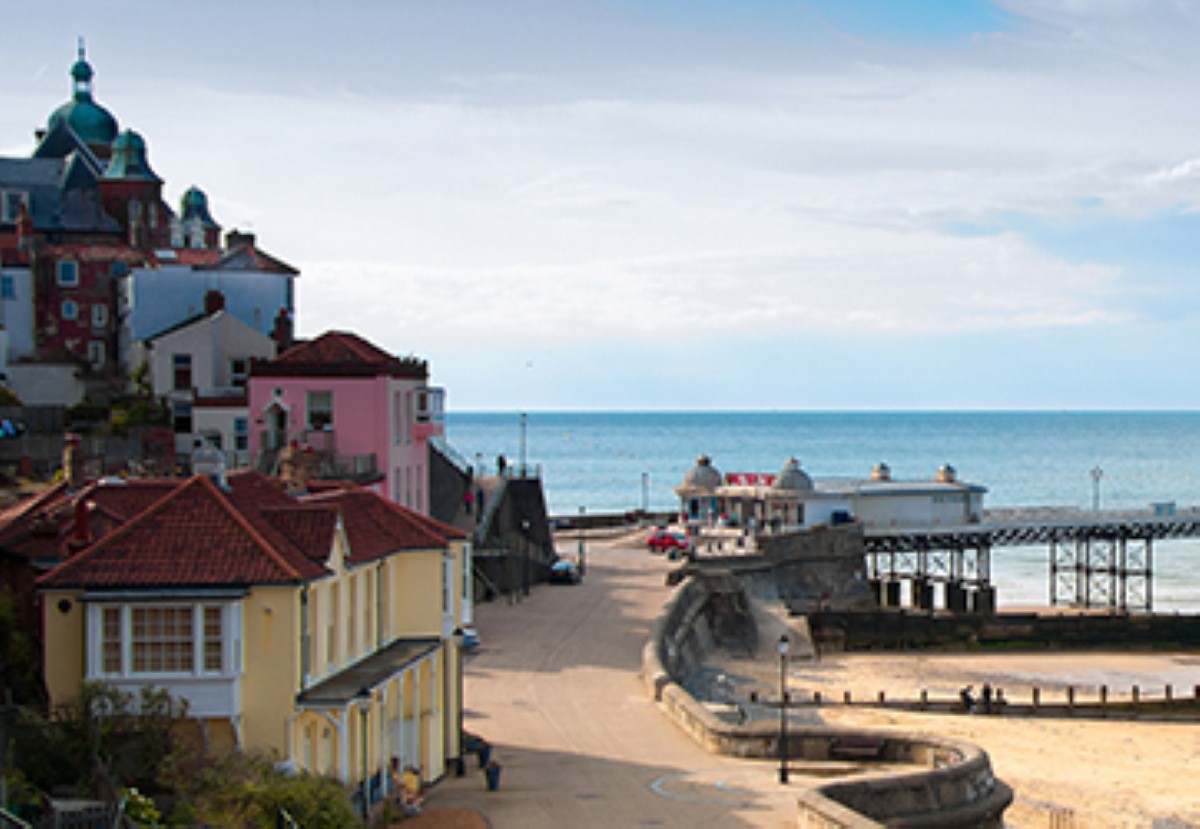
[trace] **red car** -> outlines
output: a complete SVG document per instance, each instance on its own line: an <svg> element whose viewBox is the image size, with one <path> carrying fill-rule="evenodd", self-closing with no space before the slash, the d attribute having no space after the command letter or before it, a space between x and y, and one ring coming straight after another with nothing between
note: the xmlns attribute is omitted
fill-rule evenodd
<svg viewBox="0 0 1200 829"><path fill-rule="evenodd" d="M687 536L680 533L663 530L657 530L647 538L648 548L653 552L662 553L670 551L688 552L691 548L691 541Z"/></svg>

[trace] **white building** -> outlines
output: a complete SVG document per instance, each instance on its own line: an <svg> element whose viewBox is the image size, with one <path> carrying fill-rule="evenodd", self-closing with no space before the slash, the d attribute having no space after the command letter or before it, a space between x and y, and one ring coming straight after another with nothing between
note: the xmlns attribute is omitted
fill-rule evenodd
<svg viewBox="0 0 1200 829"><path fill-rule="evenodd" d="M248 462L249 434L246 395L251 359L273 359L276 350L274 341L224 310L219 294L209 296L208 313L197 316L136 344L134 352L135 367L145 362L155 398L167 400L176 434L176 452L185 455L190 454L198 439L203 438L212 446L226 452L231 466L243 466Z"/></svg>
<svg viewBox="0 0 1200 829"><path fill-rule="evenodd" d="M878 464L867 479L836 479L814 480L800 468L798 461L790 459L779 474L743 473L721 474L704 455L675 490L681 501L681 519L688 523L703 525L721 522L776 531L799 529L858 520L867 528L912 528L974 524L982 520L985 487L959 481L952 466L943 465L930 480L894 480L887 464Z"/></svg>

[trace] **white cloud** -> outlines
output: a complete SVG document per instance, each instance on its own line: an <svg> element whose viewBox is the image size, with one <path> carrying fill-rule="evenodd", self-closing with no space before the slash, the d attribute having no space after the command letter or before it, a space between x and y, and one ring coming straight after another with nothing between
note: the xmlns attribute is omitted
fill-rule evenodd
<svg viewBox="0 0 1200 829"><path fill-rule="evenodd" d="M572 16L549 15L535 37L513 24L510 40L487 39L468 25L454 38L443 35L456 12L404 7L402 28L378 8L380 37L399 43L424 32L437 40L380 54L297 24L284 60L274 51L259 59L228 48L210 72L145 55L153 74L102 66L101 101L149 139L152 162L174 200L192 183L206 189L218 221L257 232L264 248L303 269L299 290L301 331L351 327L395 350L424 353L501 342L588 348L604 342L695 343L710 335L908 337L1088 329L1105 332L1105 348L1119 349L1135 275L1084 254L1066 262L1014 232L962 237L947 229L959 225L1005 226L1009 216L1070 223L1085 202L1101 213L1133 222L1200 201L1195 153L1200 111L1192 105L1200 11L1185 3L1002 0L1017 20L1012 31L926 48L848 39L790 41L791 31L760 39L703 31L693 20L673 33L593 9L594 41L575 27L566 41L554 35ZM12 144L65 97L65 64L46 100L0 112L0 137ZM225 44L220 31L200 30L196 49Z"/></svg>

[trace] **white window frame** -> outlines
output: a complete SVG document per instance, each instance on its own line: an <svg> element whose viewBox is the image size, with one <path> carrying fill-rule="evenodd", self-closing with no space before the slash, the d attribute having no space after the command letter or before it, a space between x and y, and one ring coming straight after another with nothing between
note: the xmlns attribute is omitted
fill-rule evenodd
<svg viewBox="0 0 1200 829"><path fill-rule="evenodd" d="M80 283L79 265L77 261L73 260L61 260L56 263L56 278L57 284L61 287L78 287Z"/></svg>
<svg viewBox="0 0 1200 829"><path fill-rule="evenodd" d="M87 346L87 354L89 363L96 369L100 369L104 367L106 362L106 348L104 342L96 340L90 340Z"/></svg>
<svg viewBox="0 0 1200 829"><path fill-rule="evenodd" d="M335 422L335 407L334 394L332 390L311 390L306 393L306 403L305 420L307 431L333 431ZM328 420L315 426L313 414L315 413L328 416ZM327 408L323 405L315 405L318 401L323 404L326 398L328 402Z"/></svg>
<svg viewBox="0 0 1200 829"><path fill-rule="evenodd" d="M62 300L60 311L61 319L75 321L78 317L78 303L73 300Z"/></svg>
<svg viewBox="0 0 1200 829"><path fill-rule="evenodd" d="M106 304L102 303L96 303L91 306L91 324L94 329L103 329L107 326L108 320L108 308Z"/></svg>
<svg viewBox="0 0 1200 829"><path fill-rule="evenodd" d="M187 679L232 679L242 674L241 645L242 616L240 603L211 600L194 602L143 602L124 604L101 602L89 604L87 611L87 675L89 679L177 681ZM191 614L192 644L192 667L190 671L134 671L133 610L190 608ZM221 627L220 638L221 670L208 670L205 666L204 611L209 608L218 608ZM105 670L103 614L106 609L119 611L119 668L116 672Z"/></svg>

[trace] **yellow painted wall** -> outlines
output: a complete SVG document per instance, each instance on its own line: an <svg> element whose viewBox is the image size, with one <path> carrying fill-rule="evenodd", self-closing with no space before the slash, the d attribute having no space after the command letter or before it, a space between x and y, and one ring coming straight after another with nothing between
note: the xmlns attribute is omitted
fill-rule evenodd
<svg viewBox="0 0 1200 829"><path fill-rule="evenodd" d="M252 749L274 749L282 755L286 752L286 718L293 711L295 695L299 688L300 657L299 588L294 586L254 588L243 604L243 666L242 703L244 715L243 731L245 746Z"/></svg>
<svg viewBox="0 0 1200 829"><path fill-rule="evenodd" d="M394 626L391 638L402 637L439 636L441 632L442 612L442 550L403 553L392 558L390 563L394 564L396 571L396 581L392 582L396 590L393 608Z"/></svg>
<svg viewBox="0 0 1200 829"><path fill-rule="evenodd" d="M51 703L56 704L68 701L77 697L85 674L86 645L85 640L85 624L86 606L78 600L80 594L75 591L47 591L44 595L45 657L44 676ZM70 606L65 613L58 608L61 602L69 602Z"/></svg>

